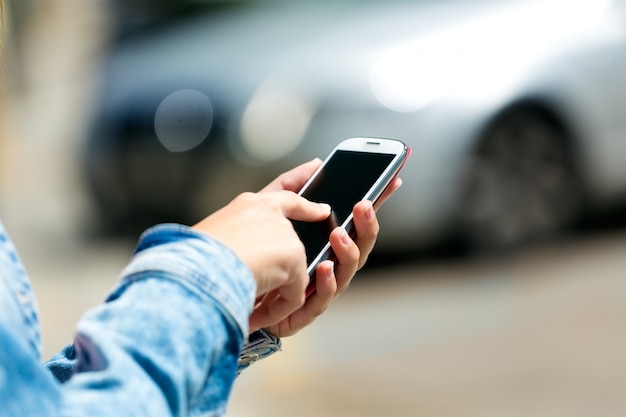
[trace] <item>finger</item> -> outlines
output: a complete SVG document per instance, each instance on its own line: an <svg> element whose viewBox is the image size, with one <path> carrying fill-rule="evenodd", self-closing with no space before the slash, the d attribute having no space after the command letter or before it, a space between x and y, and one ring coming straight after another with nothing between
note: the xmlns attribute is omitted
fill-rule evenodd
<svg viewBox="0 0 626 417"><path fill-rule="evenodd" d="M272 333L281 337L291 336L310 324L326 310L334 298L337 292L337 286L334 271L334 264L330 259L319 264L316 270L315 291L307 298L303 307L296 311L287 319L268 329Z"/></svg>
<svg viewBox="0 0 626 417"><path fill-rule="evenodd" d="M329 216L331 212L331 207L325 203L319 203L310 201L290 191L282 191L275 194L284 215L288 218L293 220L313 222L323 220Z"/></svg>
<svg viewBox="0 0 626 417"><path fill-rule="evenodd" d="M353 218L355 229L355 235L354 240L360 251L360 256L358 266L359 270L364 265L375 245L379 233L380 227L372 203L368 201L361 201L353 208Z"/></svg>
<svg viewBox="0 0 626 417"><path fill-rule="evenodd" d="M259 329L265 327L272 325L271 321L268 317L267 306L276 301L280 296L278 291L275 290L265 294L255 305L253 310L249 317L249 331L251 332Z"/></svg>
<svg viewBox="0 0 626 417"><path fill-rule="evenodd" d="M395 177L392 181L387 187L384 191L382 195L378 198L374 205L375 209L377 210L395 191L401 187L402 183L402 179L399 177Z"/></svg>
<svg viewBox="0 0 626 417"><path fill-rule="evenodd" d="M337 293L340 294L348 287L352 278L360 266L360 250L356 244L342 227L337 227L331 234L329 238L336 260L334 271L337 283Z"/></svg>
<svg viewBox="0 0 626 417"><path fill-rule="evenodd" d="M317 313L321 314L332 300L337 292L337 284L334 271L335 267L335 261L327 260L322 262L317 266L315 274L315 291L307 300L306 307Z"/></svg>
<svg viewBox="0 0 626 417"><path fill-rule="evenodd" d="M298 192L315 171L320 166L322 162L319 158L315 158L315 159L300 165L280 175L274 180L261 190L262 192L288 190L286 191Z"/></svg>
<svg viewBox="0 0 626 417"><path fill-rule="evenodd" d="M304 315L311 319L301 327L307 325L320 315L323 314L337 294L338 289L337 282L335 275L335 262L327 260L319 264L316 269L315 276L315 290L308 298L302 310Z"/></svg>
<svg viewBox="0 0 626 417"><path fill-rule="evenodd" d="M276 290L276 293L268 294L255 309L249 318L249 322L250 330L253 331L264 327L268 327L276 324L287 318L291 314L303 306L305 302L305 288L308 281L308 276L305 272L306 280L303 284L300 280L292 285L283 287Z"/></svg>
<svg viewBox="0 0 626 417"><path fill-rule="evenodd" d="M334 272L335 265L333 261L328 260L321 263L316 269L315 290L307 299L304 306L293 315L291 319L290 328L294 333L310 324L318 317L324 313L337 294L337 283Z"/></svg>

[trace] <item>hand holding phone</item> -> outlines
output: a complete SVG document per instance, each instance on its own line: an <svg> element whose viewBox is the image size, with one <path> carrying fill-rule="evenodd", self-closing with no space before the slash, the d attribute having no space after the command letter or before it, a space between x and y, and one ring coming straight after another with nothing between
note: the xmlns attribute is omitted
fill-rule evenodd
<svg viewBox="0 0 626 417"><path fill-rule="evenodd" d="M311 201L327 203L333 209L330 217L321 222L307 222L293 221L295 230L305 246L307 259L307 272L313 281L316 268L322 261L333 258L333 253L328 239L331 232L338 226L344 227L348 233L353 234L353 207L360 201L366 199L375 203L396 176L410 154L410 148L400 141L391 139L369 138L353 138L341 142L330 154L298 193Z"/></svg>

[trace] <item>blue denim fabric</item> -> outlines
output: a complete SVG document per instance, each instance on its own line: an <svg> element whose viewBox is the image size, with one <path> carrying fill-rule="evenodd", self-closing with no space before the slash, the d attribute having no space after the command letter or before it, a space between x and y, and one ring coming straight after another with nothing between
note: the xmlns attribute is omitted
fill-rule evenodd
<svg viewBox="0 0 626 417"><path fill-rule="evenodd" d="M25 270L15 248L3 225L0 221L0 324L17 333L21 343L25 345L29 354L39 358L42 351L36 299Z"/></svg>
<svg viewBox="0 0 626 417"><path fill-rule="evenodd" d="M248 333L247 322L254 301L255 285L251 272L233 253L209 237L180 225L162 225L149 230L143 235L131 261L122 274L120 282L103 304L88 312L79 322L74 342L43 366L39 365L40 340L34 300L27 277L0 223L0 395L0 416L223 416L235 375L239 353Z"/></svg>

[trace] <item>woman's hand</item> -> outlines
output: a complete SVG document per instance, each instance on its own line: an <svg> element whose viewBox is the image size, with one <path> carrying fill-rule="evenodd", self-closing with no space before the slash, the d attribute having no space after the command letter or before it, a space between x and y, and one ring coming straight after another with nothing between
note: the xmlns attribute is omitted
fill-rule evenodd
<svg viewBox="0 0 626 417"><path fill-rule="evenodd" d="M283 320L266 328L277 337L284 337L292 335L308 325L324 312L335 298L346 290L355 274L366 262L375 244L379 230L379 225L374 211L401 186L401 180L396 177L378 200L375 208L370 201L361 201L355 205L353 212L356 235L353 241L341 226L332 231L329 239L337 261L323 261L316 270L315 290L306 300L303 306L295 311ZM281 175L261 191L264 192L275 192L281 190L297 192L320 165L323 161L315 159Z"/></svg>
<svg viewBox="0 0 626 417"><path fill-rule="evenodd" d="M210 235L234 251L240 259L249 266L256 280L258 301L250 318L251 330L276 324L287 318L292 313L302 307L305 301L305 292L309 279L306 269L306 256L304 248L289 219L304 221L323 221L330 213L330 207L326 204L313 203L290 191L279 190L260 193L244 193L235 198L232 202L195 225L194 228Z"/></svg>

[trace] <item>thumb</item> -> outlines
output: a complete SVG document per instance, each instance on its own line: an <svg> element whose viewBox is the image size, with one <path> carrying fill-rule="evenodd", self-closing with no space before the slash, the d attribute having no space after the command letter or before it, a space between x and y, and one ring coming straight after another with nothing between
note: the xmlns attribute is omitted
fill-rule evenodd
<svg viewBox="0 0 626 417"><path fill-rule="evenodd" d="M331 211L330 205L323 203L312 202L292 192L286 191L280 193L280 205L284 215L288 218L294 220L312 222L324 220L330 215Z"/></svg>

